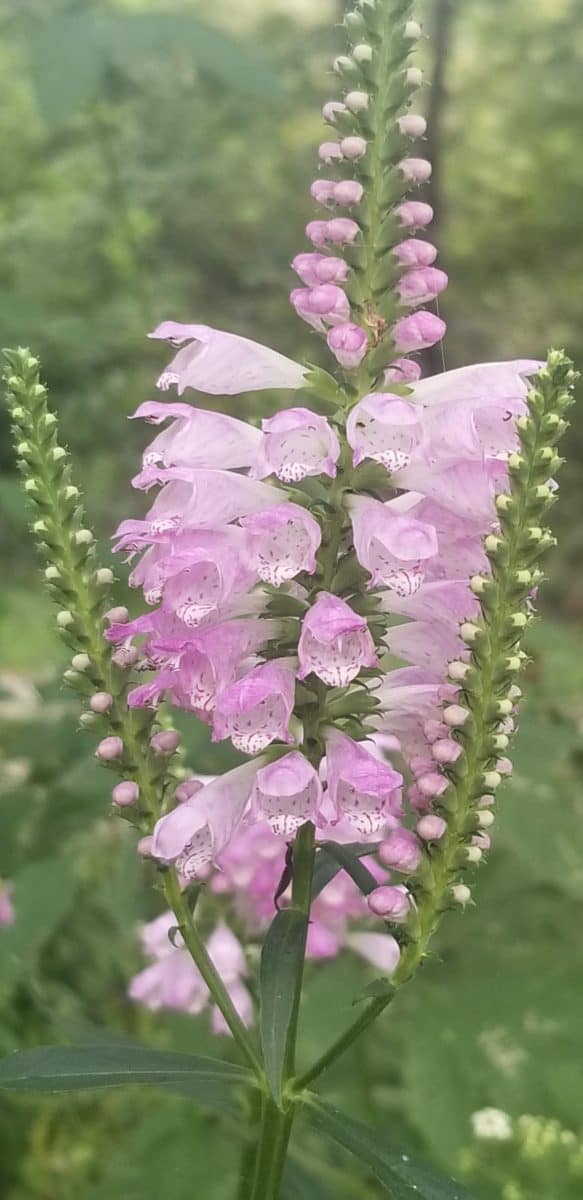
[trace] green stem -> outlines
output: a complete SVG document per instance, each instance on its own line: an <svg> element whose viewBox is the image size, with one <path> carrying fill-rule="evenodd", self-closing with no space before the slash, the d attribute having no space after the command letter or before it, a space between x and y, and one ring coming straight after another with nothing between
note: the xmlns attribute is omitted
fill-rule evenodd
<svg viewBox="0 0 583 1200"><path fill-rule="evenodd" d="M257 1152L254 1181L249 1200L278 1200L282 1175L284 1168L295 1110L293 1105L286 1113L280 1108L271 1097L265 1096L263 1105L260 1136Z"/></svg>
<svg viewBox="0 0 583 1200"><path fill-rule="evenodd" d="M182 891L175 870L169 870L164 877L164 885L166 898L175 915L186 947L209 990L214 1001L224 1018L236 1044L259 1080L263 1078L261 1063L254 1049L248 1034L212 961L197 930L187 901Z"/></svg>

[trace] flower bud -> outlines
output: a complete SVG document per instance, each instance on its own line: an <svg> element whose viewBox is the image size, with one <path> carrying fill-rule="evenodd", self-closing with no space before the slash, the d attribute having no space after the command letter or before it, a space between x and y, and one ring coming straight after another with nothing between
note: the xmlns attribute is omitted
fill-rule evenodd
<svg viewBox="0 0 583 1200"><path fill-rule="evenodd" d="M333 198L336 203L342 206L348 207L361 202L364 192L364 188L360 182L353 180L346 180L336 183L333 187Z"/></svg>
<svg viewBox="0 0 583 1200"><path fill-rule="evenodd" d="M382 864L406 874L416 871L421 863L423 855L421 847L414 833L405 829L395 829L380 845L378 854Z"/></svg>
<svg viewBox="0 0 583 1200"><path fill-rule="evenodd" d="M343 157L343 153L340 146L337 142L328 141L321 144L319 148L318 153L320 160L326 163L331 163L335 161L340 161Z"/></svg>
<svg viewBox="0 0 583 1200"><path fill-rule="evenodd" d="M351 136L343 139L340 143L340 147L343 157L350 160L356 160L362 158L365 154L367 150L367 143L364 138L357 136Z"/></svg>
<svg viewBox="0 0 583 1200"><path fill-rule="evenodd" d="M338 57L334 60L333 69L337 74L342 75L354 74L358 71L358 67L354 59L343 55Z"/></svg>
<svg viewBox="0 0 583 1200"><path fill-rule="evenodd" d="M394 210L401 225L405 228L423 228L429 225L433 219L434 211L431 205L420 201L406 200Z"/></svg>
<svg viewBox="0 0 583 1200"><path fill-rule="evenodd" d="M99 744L96 751L96 757L106 762L112 761L118 758L123 754L124 746L121 738L116 736L110 736L102 740Z"/></svg>
<svg viewBox="0 0 583 1200"><path fill-rule="evenodd" d="M417 785L422 796L430 799L439 797L446 791L449 785L446 777L436 772L429 772L417 778Z"/></svg>
<svg viewBox="0 0 583 1200"><path fill-rule="evenodd" d="M38 487L37 483L35 479L27 479L24 485L24 490L29 494L33 494L38 491Z"/></svg>
<svg viewBox="0 0 583 1200"><path fill-rule="evenodd" d="M447 726L451 728L455 728L463 726L470 715L469 710L459 705L449 705L444 711L442 715Z"/></svg>
<svg viewBox="0 0 583 1200"><path fill-rule="evenodd" d="M423 83L423 73L418 67L408 67L405 72L405 77L406 83L413 87L421 87Z"/></svg>
<svg viewBox="0 0 583 1200"><path fill-rule="evenodd" d="M74 535L74 543L78 546L89 545L93 543L95 539L91 530L83 528L77 531Z"/></svg>
<svg viewBox="0 0 583 1200"><path fill-rule="evenodd" d="M353 91L346 94L345 101L346 108L350 110L353 114L357 114L367 109L369 105L370 99L368 93L361 91Z"/></svg>
<svg viewBox="0 0 583 1200"><path fill-rule="evenodd" d="M398 119L398 126L401 133L405 136L416 138L423 137L427 130L427 122L423 116L416 114L407 114Z"/></svg>
<svg viewBox="0 0 583 1200"><path fill-rule="evenodd" d="M487 771L482 776L482 783L484 787L490 791L495 791L500 785L502 781L502 777L498 771Z"/></svg>
<svg viewBox="0 0 583 1200"><path fill-rule="evenodd" d="M50 453L51 460L56 463L63 459L67 455L67 451L63 447L59 446L55 446Z"/></svg>
<svg viewBox="0 0 583 1200"><path fill-rule="evenodd" d="M112 655L112 661L119 669L126 670L133 666L139 661L140 655L136 647L131 646L129 647L119 647Z"/></svg>
<svg viewBox="0 0 583 1200"><path fill-rule="evenodd" d="M466 857L468 862L475 865L479 863L483 856L482 849L478 846L473 844L466 848Z"/></svg>
<svg viewBox="0 0 583 1200"><path fill-rule="evenodd" d="M91 665L91 661L89 657L86 653L82 653L75 655L72 659L72 666L76 672L84 672L88 670Z"/></svg>
<svg viewBox="0 0 583 1200"><path fill-rule="evenodd" d="M463 884L457 884L452 887L451 892L453 900L458 904L464 906L468 904L471 899L471 892L470 888Z"/></svg>
<svg viewBox="0 0 583 1200"><path fill-rule="evenodd" d="M129 807L135 804L139 798L139 788L136 782L129 781L122 781L112 790L112 800L114 805L118 807Z"/></svg>
<svg viewBox="0 0 583 1200"><path fill-rule="evenodd" d="M45 579L49 582L55 581L61 578L61 574L59 570L55 565L51 565L45 569L44 574Z"/></svg>
<svg viewBox="0 0 583 1200"><path fill-rule="evenodd" d="M68 485L64 491L64 496L67 501L80 497L80 492L78 488L74 485Z"/></svg>
<svg viewBox="0 0 583 1200"><path fill-rule="evenodd" d="M101 586L107 586L113 583L114 579L114 575L112 570L108 568L99 568L95 574L96 583Z"/></svg>
<svg viewBox="0 0 583 1200"><path fill-rule="evenodd" d="M357 368L367 353L368 345L368 337L365 331L355 324L345 324L334 327L328 334L327 340L329 348L343 368L349 370Z"/></svg>
<svg viewBox="0 0 583 1200"><path fill-rule="evenodd" d="M447 328L445 322L431 312L422 309L413 315L404 317L397 321L393 329L393 335L398 352L406 354L431 347L441 340L444 336Z"/></svg>
<svg viewBox="0 0 583 1200"><path fill-rule="evenodd" d="M485 808L487 809L480 810L477 815L478 819L478 823L481 829L487 829L492 827L495 822L495 815L490 808Z"/></svg>
<svg viewBox="0 0 583 1200"><path fill-rule="evenodd" d="M432 172L432 167L428 160L420 158L405 158L399 165L401 171L407 181L417 184L425 183L430 179Z"/></svg>
<svg viewBox="0 0 583 1200"><path fill-rule="evenodd" d="M124 606L117 606L107 611L104 615L105 620L107 620L109 624L123 624L127 622L129 618L129 610Z"/></svg>
<svg viewBox="0 0 583 1200"><path fill-rule="evenodd" d="M462 748L457 742L450 738L447 738L438 740L433 744L432 753L434 760L441 765L447 765L455 763L459 758L462 753Z"/></svg>
<svg viewBox="0 0 583 1200"><path fill-rule="evenodd" d="M410 896L404 888L397 886L383 886L376 889L368 896L367 901L370 910L374 915L397 924L405 923L409 916L411 904Z"/></svg>
<svg viewBox="0 0 583 1200"><path fill-rule="evenodd" d="M113 697L110 693L104 692L98 692L92 696L89 703L91 711L96 714L103 715L109 712L113 704Z"/></svg>
<svg viewBox="0 0 583 1200"><path fill-rule="evenodd" d="M169 756L175 753L180 743L181 738L179 732L172 730L163 730L153 735L150 741L150 745L155 753L162 756Z"/></svg>
<svg viewBox="0 0 583 1200"><path fill-rule="evenodd" d="M405 39L413 40L418 40L422 35L422 27L415 21L411 20L406 22L404 32Z"/></svg>
<svg viewBox="0 0 583 1200"><path fill-rule="evenodd" d="M448 672L449 678L456 682L461 682L465 680L471 669L470 664L455 660L448 664Z"/></svg>
<svg viewBox="0 0 583 1200"><path fill-rule="evenodd" d="M201 790L204 785L202 781L196 778L191 778L183 781L175 788L175 798L179 804L184 803Z"/></svg>
<svg viewBox="0 0 583 1200"><path fill-rule="evenodd" d="M373 57L373 47L366 43L360 43L354 47L352 51L352 56L356 62L360 64L363 63L371 62Z"/></svg>
<svg viewBox="0 0 583 1200"><path fill-rule="evenodd" d="M334 124L337 114L344 113L346 112L346 105L341 102L335 101L329 101L323 107L322 112L325 120L329 123Z"/></svg>
<svg viewBox="0 0 583 1200"><path fill-rule="evenodd" d="M142 838L138 841L137 848L138 855L143 858L148 858L152 857L153 837L150 835Z"/></svg>
<svg viewBox="0 0 583 1200"><path fill-rule="evenodd" d="M447 830L447 823L443 818L437 815L429 814L420 819L416 827L418 835L425 841L437 841L441 839Z"/></svg>
<svg viewBox="0 0 583 1200"><path fill-rule="evenodd" d="M64 630L74 624L75 619L72 613L68 610L61 610L57 615L57 623L58 627Z"/></svg>

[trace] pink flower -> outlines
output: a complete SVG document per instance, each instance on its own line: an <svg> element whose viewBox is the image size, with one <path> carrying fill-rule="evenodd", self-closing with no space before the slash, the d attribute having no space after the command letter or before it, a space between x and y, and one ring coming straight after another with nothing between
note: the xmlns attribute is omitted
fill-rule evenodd
<svg viewBox="0 0 583 1200"><path fill-rule="evenodd" d="M318 152L319 159L325 163L329 163L342 160L343 156L342 150L338 142L326 141L320 145Z"/></svg>
<svg viewBox="0 0 583 1200"><path fill-rule="evenodd" d="M365 139L359 136L350 136L345 138L340 142L340 147L343 157L349 160L356 160L361 158L366 154L367 148L367 143Z"/></svg>
<svg viewBox="0 0 583 1200"><path fill-rule="evenodd" d="M417 270L410 271L403 275L399 281L396 290L402 302L408 305L414 305L426 303L432 301L446 289L448 282L448 277L445 272L431 267L427 267Z"/></svg>
<svg viewBox="0 0 583 1200"><path fill-rule="evenodd" d="M335 181L318 179L312 183L310 190L310 194L315 201L327 207L333 206L334 202L334 193Z"/></svg>
<svg viewBox="0 0 583 1200"><path fill-rule="evenodd" d="M325 239L328 242L335 245L343 245L352 244L361 232L360 227L356 222L349 218L345 217L336 217L326 222Z"/></svg>
<svg viewBox="0 0 583 1200"><path fill-rule="evenodd" d="M347 324L337 326L330 330L327 338L328 346L341 366L347 370L356 369L360 364L368 351L368 337L365 331L355 324Z"/></svg>
<svg viewBox="0 0 583 1200"><path fill-rule="evenodd" d="M152 856L167 864L175 863L184 884L192 881L222 853L242 820L248 805L256 774L262 762L257 759L218 777L157 822L154 829Z"/></svg>
<svg viewBox="0 0 583 1200"><path fill-rule="evenodd" d="M334 730L329 736L326 745L327 779L328 795L334 807L338 819L345 818L361 833L368 835L379 831L385 824L388 816L399 817L402 810L401 796L402 776L391 767L372 755L363 745Z"/></svg>
<svg viewBox="0 0 583 1200"><path fill-rule="evenodd" d="M299 316L318 331L324 332L327 326L339 324L348 321L350 314L350 308L348 300L343 290L334 284L322 284L312 288L300 288L292 290L290 298L294 308Z"/></svg>
<svg viewBox="0 0 583 1200"><path fill-rule="evenodd" d="M345 281L348 275L348 265L340 258L312 253L299 254L293 261L292 266L294 270L308 287L314 287L327 283L340 283Z"/></svg>
<svg viewBox="0 0 583 1200"><path fill-rule="evenodd" d="M391 629L387 639L391 653L397 657L417 666L426 667L430 670L445 674L445 670L448 662L465 657L466 649L456 629L452 629L446 624L431 620L426 621L411 621Z"/></svg>
<svg viewBox="0 0 583 1200"><path fill-rule="evenodd" d="M295 390L303 385L304 368L269 348L242 337L200 325L185 325L166 320L149 337L168 341L181 349L160 377L157 385L164 391L176 384L179 395L188 387L211 394L230 395L251 391L278 388Z"/></svg>
<svg viewBox="0 0 583 1200"><path fill-rule="evenodd" d="M388 934L364 933L351 933L346 938L346 945L372 965L375 969L381 971L388 976L393 974L400 960L400 947L396 940Z"/></svg>
<svg viewBox="0 0 583 1200"><path fill-rule="evenodd" d="M140 405L132 419L140 418L157 425L171 418L175 418L170 426L158 435L143 454L143 468L161 465L165 467L179 466L217 468L238 468L250 466L254 460L260 438L259 431L247 423L223 414L211 412L182 403L175 404L152 401Z"/></svg>
<svg viewBox="0 0 583 1200"><path fill-rule="evenodd" d="M406 924L411 911L411 898L405 887L399 886L383 886L374 890L368 897L368 904L371 912L375 915L395 924Z"/></svg>
<svg viewBox="0 0 583 1200"><path fill-rule="evenodd" d="M364 194L364 188L360 182L353 180L343 180L334 184L333 191L333 199L336 204L345 207L350 207L361 202Z"/></svg>
<svg viewBox="0 0 583 1200"><path fill-rule="evenodd" d="M397 207L396 211L396 215L399 220L401 225L406 228L423 228L430 224L433 219L434 212L431 206L425 202L407 200Z"/></svg>
<svg viewBox="0 0 583 1200"><path fill-rule="evenodd" d="M272 418L262 422L263 440L253 474L261 480L272 473L285 482L299 482L307 476L326 474L333 478L336 474L336 464L340 455L340 446L337 436L326 419L304 408L291 408L278 413Z"/></svg>
<svg viewBox="0 0 583 1200"><path fill-rule="evenodd" d="M195 628L203 621L211 616L218 616L235 597L244 595L253 581L253 574L245 563L242 554L244 539L241 531L225 529L221 531L199 530L191 535L193 543L189 551L163 560L167 572L172 571L172 575L164 581L162 593L162 606L164 611L175 614L188 628ZM241 539L233 537L238 532Z"/></svg>
<svg viewBox="0 0 583 1200"><path fill-rule="evenodd" d="M392 612L399 613L416 621L433 621L448 624L457 630L462 622L475 617L479 612L479 603L465 579L453 579L423 583L419 590L410 596L402 597L392 593L387 599L387 608Z"/></svg>
<svg viewBox="0 0 583 1200"><path fill-rule="evenodd" d="M420 865L423 857L421 847L415 834L406 829L399 828L391 831L386 839L381 844L379 848L379 856L381 863L404 874L414 873Z"/></svg>
<svg viewBox="0 0 583 1200"><path fill-rule="evenodd" d="M390 471L396 471L408 465L413 450L421 441L423 432L422 413L418 407L409 401L389 393L371 393L363 398L350 412L347 421L347 438L353 450L353 464L357 467L366 457L379 462Z"/></svg>
<svg viewBox="0 0 583 1200"><path fill-rule="evenodd" d="M288 743L294 741L289 732L289 722L294 708L295 690L295 666L291 660L277 659L260 665L232 684L218 696L213 716L213 742L230 737L235 747L244 753L257 754L275 740L280 740Z"/></svg>
<svg viewBox="0 0 583 1200"><path fill-rule="evenodd" d="M294 751L264 767L258 771L253 792L253 804L256 815L266 820L275 834L280 837L291 838L305 821L317 819L322 796L322 787L315 769L301 753Z"/></svg>
<svg viewBox="0 0 583 1200"><path fill-rule="evenodd" d="M353 526L355 550L359 561L371 575L370 587L383 585L401 595L410 595L418 589L423 581L426 561L434 558L438 552L438 541L434 526L398 514L389 506L378 501L353 495L350 499L349 506Z"/></svg>
<svg viewBox="0 0 583 1200"><path fill-rule="evenodd" d="M402 134L413 138L423 137L427 130L427 122L423 116L416 114L406 114L398 120L399 129Z"/></svg>
<svg viewBox="0 0 583 1200"><path fill-rule="evenodd" d="M304 618L298 649L300 667L297 678L303 679L312 672L329 686L338 687L345 686L357 676L362 668L376 665L377 660L374 644L365 619L354 612L343 599L322 591Z"/></svg>
<svg viewBox="0 0 583 1200"><path fill-rule="evenodd" d="M288 502L262 511L245 518L241 522L247 534L247 546L252 566L262 580L276 587L294 578L302 572L313 574L316 569L316 555L321 542L321 528L317 520L305 508Z"/></svg>
<svg viewBox="0 0 583 1200"><path fill-rule="evenodd" d="M15 913L12 901L12 884L7 882L0 882L0 928L5 928L11 926L15 920Z"/></svg>
<svg viewBox="0 0 583 1200"><path fill-rule="evenodd" d="M413 315L404 317L397 321L393 329L393 335L398 352L406 354L432 346L441 340L444 336L447 328L445 322L431 312L422 309Z"/></svg>

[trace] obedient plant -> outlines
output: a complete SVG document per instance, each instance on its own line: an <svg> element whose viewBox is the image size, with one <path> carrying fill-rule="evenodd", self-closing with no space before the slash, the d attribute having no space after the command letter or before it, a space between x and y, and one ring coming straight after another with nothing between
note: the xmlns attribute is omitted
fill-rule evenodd
<svg viewBox="0 0 583 1200"><path fill-rule="evenodd" d="M420 353L446 334L435 303L448 283L427 232L433 213L419 192L432 170L423 155L424 119L416 109L423 76L412 60L420 31L409 0L361 0L345 19L349 51L336 60L337 97L326 104L308 248L294 258L293 309L330 351L331 371L302 365L243 336L166 320L150 336L176 351L158 378L161 400L142 403L135 416L159 427L133 484L156 495L144 517L121 522L114 548L132 563L130 582L144 597L135 617L113 598L113 573L100 566L35 359L28 351L8 352L8 394L26 491L36 507L34 526L62 634L74 655L65 679L85 700L82 724L98 736L97 757L120 777L112 792L114 811L136 828L138 853L155 865L168 908L142 932L146 967L129 985L133 1001L197 1013L210 1006L214 1030L232 1034L244 1067L233 1082L251 1121L239 1196L265 1200L280 1196L292 1123L301 1116L363 1158L395 1196L461 1196L460 1189L443 1181L425 1186L422 1170L328 1108L312 1088L328 1066L375 1020L425 959L432 934L446 912L469 905L473 872L489 850L498 788L511 770L508 750L517 721L523 635L532 617L544 552L554 543L544 518L556 495L557 450L576 377L564 356L473 365L423 380ZM326 960L344 950L361 955L379 975L342 1037L300 1072L295 1053L305 959ZM212 780L185 777L169 712L183 709L242 754L241 765ZM237 396L264 389L280 401L260 427L240 419ZM234 1067L206 1061L214 1086L232 1086ZM246 945L263 942L259 985L253 984ZM225 397L225 413L203 408L205 395ZM181 1057L184 1072L204 1069Z"/></svg>

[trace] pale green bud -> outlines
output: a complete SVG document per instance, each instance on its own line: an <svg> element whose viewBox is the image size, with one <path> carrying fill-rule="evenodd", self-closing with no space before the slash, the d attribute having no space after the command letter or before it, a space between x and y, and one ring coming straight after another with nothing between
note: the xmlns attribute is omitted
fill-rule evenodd
<svg viewBox="0 0 583 1200"><path fill-rule="evenodd" d="M57 566L51 565L45 569L44 574L46 580L50 582L55 581L61 578L61 574Z"/></svg>
<svg viewBox="0 0 583 1200"><path fill-rule="evenodd" d="M57 615L57 624L60 628L65 629L69 627L73 624L75 619L72 613L68 610L61 610Z"/></svg>
<svg viewBox="0 0 583 1200"><path fill-rule="evenodd" d="M78 672L85 672L91 665L91 661L89 657L86 653L81 653L74 656L72 660L72 667Z"/></svg>
<svg viewBox="0 0 583 1200"><path fill-rule="evenodd" d="M471 899L471 889L464 884L457 884L452 887L451 892L452 897L455 902L463 906L467 905Z"/></svg>
<svg viewBox="0 0 583 1200"><path fill-rule="evenodd" d="M88 529L81 529L74 534L74 541L77 546L90 545L95 540L92 531Z"/></svg>

